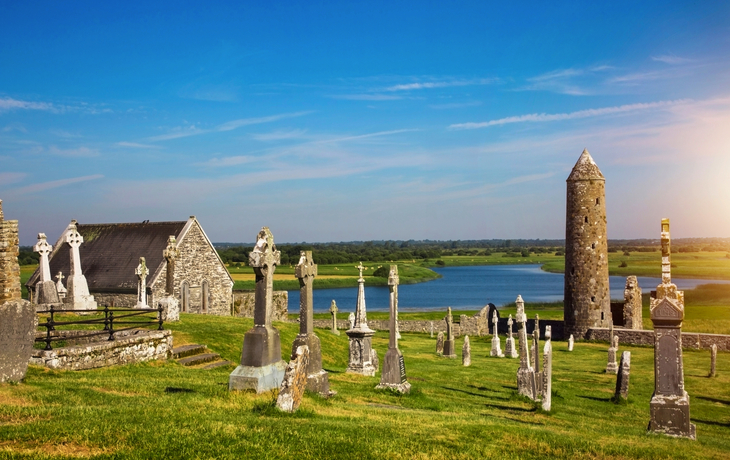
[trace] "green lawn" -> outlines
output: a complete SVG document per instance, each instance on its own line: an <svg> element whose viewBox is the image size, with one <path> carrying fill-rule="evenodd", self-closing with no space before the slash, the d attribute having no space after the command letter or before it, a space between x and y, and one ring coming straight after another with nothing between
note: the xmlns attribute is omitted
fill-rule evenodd
<svg viewBox="0 0 730 460"><path fill-rule="evenodd" d="M284 415L271 408L272 395L227 391L229 367L208 371L160 362L76 372L31 368L23 384L0 384L0 459L51 458L148 459L193 458L237 459L242 458L300 459L317 458L397 459L554 458L727 458L730 447L730 353L719 353L717 378L708 379L709 352L685 351L685 383L692 400L692 419L697 425L697 442L646 434L653 383L653 349L644 347L623 347L633 352L629 404L617 405L609 401L615 385L615 376L604 374L607 344L577 343L573 354L566 351L566 342L554 342L553 412L545 413L515 394L518 360L489 358L490 337L472 337L472 367L464 368L459 360L435 357L435 340L424 334L404 334L400 342L413 392L405 397L374 389L380 378L345 374L349 339L318 330L322 345L324 367L330 371L331 387L339 393L329 400L307 394L298 414ZM253 324L250 319L183 314L180 323L170 324L176 343L201 342L228 359L238 361L244 332ZM281 332L282 356L287 357L299 325L276 323ZM388 338L379 331L373 341L382 361Z"/></svg>

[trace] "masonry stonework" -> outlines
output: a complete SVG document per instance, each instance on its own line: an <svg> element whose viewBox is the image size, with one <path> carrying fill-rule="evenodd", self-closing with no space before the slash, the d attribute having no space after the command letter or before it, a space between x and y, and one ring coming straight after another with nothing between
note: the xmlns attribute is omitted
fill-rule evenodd
<svg viewBox="0 0 730 460"><path fill-rule="evenodd" d="M0 287L0 305L6 301L21 300L20 270L18 262L19 249L18 230L18 220L4 220L2 208L2 200L0 200Z"/></svg>

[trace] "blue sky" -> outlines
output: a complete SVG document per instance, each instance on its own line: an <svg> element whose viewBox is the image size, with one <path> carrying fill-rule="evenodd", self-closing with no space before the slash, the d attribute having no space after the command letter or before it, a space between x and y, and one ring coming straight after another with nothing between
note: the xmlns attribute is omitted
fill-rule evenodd
<svg viewBox="0 0 730 460"><path fill-rule="evenodd" d="M563 238L565 217L565 179L583 149L587 147L606 177L609 238L657 237L662 216L672 219L673 237L730 237L730 2L552 2L419 2L346 3L280 2L271 5L181 2L107 5L102 2L4 2L0 7L0 188L6 218L20 220L21 244L32 244L40 231L54 240L72 218L87 223L180 220L196 214L213 241L251 242L265 224L280 242L407 239Z"/></svg>

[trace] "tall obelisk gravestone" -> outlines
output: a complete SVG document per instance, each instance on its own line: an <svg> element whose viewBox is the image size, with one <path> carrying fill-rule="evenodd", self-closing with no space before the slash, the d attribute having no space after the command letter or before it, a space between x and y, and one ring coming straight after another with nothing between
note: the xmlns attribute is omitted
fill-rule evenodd
<svg viewBox="0 0 730 460"><path fill-rule="evenodd" d="M662 249L662 284L657 286L657 290L651 293L650 304L650 316L653 323L655 335L655 389L650 404L651 419L647 430L672 436L696 439L695 425L690 422L690 406L689 397L684 387L681 327L684 316L684 291L678 291L676 285L671 282L670 243L669 219L662 219L661 245Z"/></svg>
<svg viewBox="0 0 730 460"><path fill-rule="evenodd" d="M293 343L291 359L295 359L298 346L307 345L309 349L309 358L307 368L307 382L306 387L307 391L318 393L326 396L330 396L328 374L322 367L322 361L320 340L313 331L313 296L312 287L314 278L317 274L317 266L313 261L311 251L301 251L300 259L295 271L295 275L300 284L300 331Z"/></svg>
<svg viewBox="0 0 730 460"><path fill-rule="evenodd" d="M349 338L349 362L346 372L360 374L368 376L374 376L377 370L373 362L372 356L373 352L372 345L372 338L375 332L367 326L365 298L364 289L363 266L361 261L357 268L359 269L358 290L355 319L353 327L345 332Z"/></svg>
<svg viewBox="0 0 730 460"><path fill-rule="evenodd" d="M517 374L518 393L534 400L536 397L536 389L535 372L533 368L530 364L530 357L526 325L527 319L524 310L524 302L520 294L516 300L517 309L516 316L516 321L518 324L518 332L520 364Z"/></svg>
<svg viewBox="0 0 730 460"><path fill-rule="evenodd" d="M276 267L280 262L280 251L276 250L273 237L268 227L263 227L257 236L257 244L249 255L249 265L253 267L256 279L254 317L254 327L245 333L244 338L241 363L229 376L229 390L239 390L252 389L260 393L279 387L283 380L286 367L286 363L281 357L281 349L279 333L277 329L272 326L273 301L273 277Z"/></svg>
<svg viewBox="0 0 730 460"><path fill-rule="evenodd" d="M64 303L69 306L71 310L82 310L97 309L97 303L89 293L87 281L81 269L81 261L79 247L84 241L83 237L78 231L76 226L77 220L72 220L68 228L65 239L66 243L70 245L70 274L67 280L67 295L64 299Z"/></svg>
<svg viewBox="0 0 730 460"><path fill-rule="evenodd" d="M176 239L174 235L169 235L167 247L163 252L163 256L166 261L166 283L165 296L157 302L163 308L162 315L164 321L179 321L180 317L180 313L179 302L174 296L175 262L181 251L177 247Z"/></svg>
<svg viewBox="0 0 730 460"><path fill-rule="evenodd" d="M145 257L140 257L138 266L135 270L135 274L138 278L137 301L135 308L149 308L147 301L146 283L146 279L149 273L149 270L146 265L146 261Z"/></svg>
<svg viewBox="0 0 730 460"><path fill-rule="evenodd" d="M453 332L453 317L451 307L447 307L447 314L444 319L446 322L446 328L447 330L446 339L444 343L443 354L444 357L452 358L456 358L455 347L455 342Z"/></svg>
<svg viewBox="0 0 730 460"><path fill-rule="evenodd" d="M399 279L397 265L391 265L389 275L388 282L390 293L390 321L389 348L385 355L380 383L375 389L391 388L401 393L409 393L411 385L406 378L405 364L403 356L398 347L397 318L398 290Z"/></svg>

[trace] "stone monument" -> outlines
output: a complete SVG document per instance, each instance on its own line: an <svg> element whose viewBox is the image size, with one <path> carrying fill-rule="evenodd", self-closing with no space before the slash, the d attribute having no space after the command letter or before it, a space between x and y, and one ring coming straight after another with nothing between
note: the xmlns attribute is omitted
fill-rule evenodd
<svg viewBox="0 0 730 460"><path fill-rule="evenodd" d="M308 391L326 396L330 396L328 374L322 367L322 361L320 340L314 332L313 319L313 281L317 274L317 266L313 260L311 251L300 251L300 259L295 270L295 275L300 285L300 331L292 344L292 360L294 359L298 348L302 346L308 347L309 353L308 364L306 368L307 381L306 386Z"/></svg>
<svg viewBox="0 0 730 460"><path fill-rule="evenodd" d="M87 281L81 269L81 262L79 248L84 240L76 228L77 220L72 220L65 237L65 241L70 247L70 274L67 280L67 294L64 300L64 304L71 310L90 310L97 309L97 303L89 293Z"/></svg>
<svg viewBox="0 0 730 460"><path fill-rule="evenodd" d="M512 358L517 358L518 354L513 335L513 322L512 315L510 314L507 322L508 326L508 337L506 340L505 353L507 357Z"/></svg>
<svg viewBox="0 0 730 460"><path fill-rule="evenodd" d="M147 268L146 263L145 257L140 257L139 261L139 265L135 268L135 274L138 278L137 295L137 302L134 308L149 308L147 303L146 280L149 273L149 269Z"/></svg>
<svg viewBox="0 0 730 460"><path fill-rule="evenodd" d="M567 179L566 234L565 247L564 316L565 335L573 334L576 338L584 339L589 328L598 327L606 327L611 315L610 303L605 199L605 178L587 150L584 150Z"/></svg>
<svg viewBox="0 0 730 460"><path fill-rule="evenodd" d="M671 282L670 242L669 219L662 219L661 245L662 249L662 283L650 295L650 315L654 327L655 341L654 355L655 375L655 390L650 402L651 417L648 430L673 436L696 439L696 429L694 424L690 423L690 405L689 396L684 388L683 362L681 328L684 317L684 291L678 291L676 285Z"/></svg>
<svg viewBox="0 0 730 460"><path fill-rule="evenodd" d="M640 287L636 276L631 275L627 277L624 293L623 322L623 327L627 329L639 330L643 329L642 308L642 291Z"/></svg>
<svg viewBox="0 0 730 460"><path fill-rule="evenodd" d="M53 281L51 276L48 256L54 248L47 242L45 233L39 233L37 238L39 242L32 248L35 252L39 253L40 279L35 286L35 292L34 301L38 306L41 311L49 304L56 304L60 303L57 286Z"/></svg>
<svg viewBox="0 0 730 460"><path fill-rule="evenodd" d="M494 310L492 323L493 325L493 337L491 343L491 347L490 356L499 357L504 357L504 354L502 353L500 340L498 334L498 323L497 314Z"/></svg>
<svg viewBox="0 0 730 460"><path fill-rule="evenodd" d="M168 236L168 243L166 248L163 252L163 256L166 261L166 287L165 296L159 300L158 305L162 307L162 317L163 321L179 321L180 317L180 307L178 299L174 295L174 281L176 260L180 253L177 247L176 237L173 235Z"/></svg>
<svg viewBox="0 0 730 460"><path fill-rule="evenodd" d="M568 351L572 352L574 348L574 339L572 334L571 334L568 341Z"/></svg>
<svg viewBox="0 0 730 460"><path fill-rule="evenodd" d="M470 366L471 362L471 355L470 340L468 335L465 335L464 342L462 348L462 364L466 367Z"/></svg>
<svg viewBox="0 0 730 460"><path fill-rule="evenodd" d="M442 331L439 331L437 335L436 350L436 354L439 356L443 356L444 346L444 335Z"/></svg>
<svg viewBox="0 0 730 460"><path fill-rule="evenodd" d="M618 370L618 365L616 359L618 351L619 337L616 335L613 337L611 345L608 350L608 355L607 366L605 370L606 373L617 374Z"/></svg>
<svg viewBox="0 0 730 460"><path fill-rule="evenodd" d="M67 291L63 284L62 280L65 278L62 272L60 271L59 271L55 278L57 279L56 286L57 291L59 299L62 302L65 297L66 297Z"/></svg>
<svg viewBox="0 0 730 460"><path fill-rule="evenodd" d="M520 357L520 365L517 372L518 394L526 396L534 400L536 397L536 389L535 372L533 368L530 364L530 355L528 347L526 324L527 319L524 310L524 302L520 294L516 300L517 309L516 318L518 325L519 353Z"/></svg>
<svg viewBox="0 0 730 460"><path fill-rule="evenodd" d="M0 291L0 304L9 301L21 299L20 271L18 261L19 250L18 227L18 220L4 220L4 215L2 209L2 200L0 200L0 286L3 288Z"/></svg>
<svg viewBox="0 0 730 460"><path fill-rule="evenodd" d="M374 376L377 370L377 366L373 362L372 338L375 332L371 329L367 325L363 270L364 268L361 261L357 267L359 271L358 286L358 295L354 323L353 327L346 332L349 338L349 362L346 372L360 374L368 376Z"/></svg>
<svg viewBox="0 0 730 460"><path fill-rule="evenodd" d="M614 401L618 402L621 399L626 400L628 397L630 370L630 363L631 351L624 351L621 356L619 373L618 371L614 397Z"/></svg>
<svg viewBox="0 0 730 460"><path fill-rule="evenodd" d="M711 362L710 371L708 375L710 377L715 377L716 375L716 370L717 350L717 346L716 344L712 344L710 348L711 352Z"/></svg>
<svg viewBox="0 0 730 460"><path fill-rule="evenodd" d="M352 312L350 312L348 316L349 328L349 329L353 329L355 325L355 314Z"/></svg>
<svg viewBox="0 0 730 460"><path fill-rule="evenodd" d="M533 355L534 371L536 375L539 373L540 365L541 357L540 359L539 340L539 330L534 328L532 336L532 343L533 341L532 347ZM537 384L538 389L541 383L538 379Z"/></svg>
<svg viewBox="0 0 730 460"><path fill-rule="evenodd" d="M286 368L283 381L280 387L276 403L278 409L285 412L295 412L301 404L308 381L307 369L310 355L307 345L301 345L294 350L290 361Z"/></svg>
<svg viewBox="0 0 730 460"><path fill-rule="evenodd" d="M446 322L446 326L447 332L446 339L444 343L443 354L445 357L452 358L456 358L455 349L455 344L453 332L453 318L452 314L451 307L448 306L447 315L444 319Z"/></svg>
<svg viewBox="0 0 730 460"><path fill-rule="evenodd" d="M276 267L280 262L280 251L276 250L273 236L268 227L263 227L257 236L257 242L253 250L249 255L249 265L254 268L256 282L255 293L254 327L245 333L243 344L241 363L229 376L229 390L236 390L252 389L260 393L276 388L283 382L284 374L287 364L281 357L281 349L279 333L272 325L273 301L273 278Z"/></svg>
<svg viewBox="0 0 730 460"><path fill-rule="evenodd" d="M329 311L332 317L332 324L331 333L335 335L340 335L337 324L337 315L338 309L335 301L333 298Z"/></svg>
<svg viewBox="0 0 730 460"><path fill-rule="evenodd" d="M381 375L380 384L376 386L376 389L381 389L388 388L396 391L400 393L409 393L411 386L407 380L404 359L402 353L398 348L397 321L398 289L399 279L397 265L391 265L388 279L388 283L390 294L390 323L389 346L384 358L384 363Z"/></svg>
<svg viewBox="0 0 730 460"><path fill-rule="evenodd" d="M551 326L546 326L545 335L545 343L543 351L543 369L541 377L542 377L542 409L546 411L551 411L551 393L552 371L552 355L551 332Z"/></svg>

